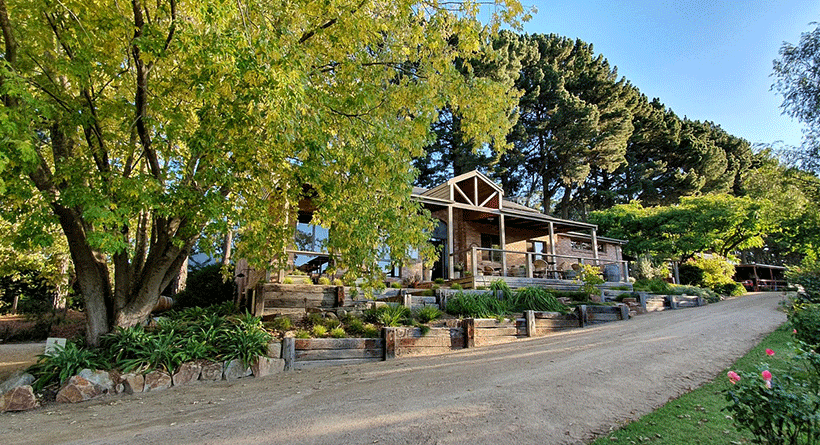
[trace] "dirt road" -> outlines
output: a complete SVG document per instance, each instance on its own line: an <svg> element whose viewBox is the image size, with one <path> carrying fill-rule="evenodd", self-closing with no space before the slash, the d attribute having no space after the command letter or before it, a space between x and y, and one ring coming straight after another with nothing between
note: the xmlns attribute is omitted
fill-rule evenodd
<svg viewBox="0 0 820 445"><path fill-rule="evenodd" d="M582 444L592 435L648 412L669 400L712 379L786 319L776 308L780 294L759 293L703 307L643 315L631 320L493 347L461 351L449 355L374 363L367 365L285 373L270 377L177 388L153 394L117 396L75 406L53 405L32 412L0 415L0 437L4 444L109 443L158 444L390 444Z"/></svg>

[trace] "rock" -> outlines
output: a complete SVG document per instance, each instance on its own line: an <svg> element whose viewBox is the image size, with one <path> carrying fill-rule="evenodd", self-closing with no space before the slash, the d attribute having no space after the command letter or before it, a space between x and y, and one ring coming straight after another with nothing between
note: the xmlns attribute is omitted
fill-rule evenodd
<svg viewBox="0 0 820 445"><path fill-rule="evenodd" d="M263 377L272 374L278 373L284 371L284 359L264 357L262 356L258 356L251 366L252 373L256 377Z"/></svg>
<svg viewBox="0 0 820 445"><path fill-rule="evenodd" d="M128 373L124 374L120 377L120 382L123 387L122 391L128 394L139 393L144 392L145 380L143 374Z"/></svg>
<svg viewBox="0 0 820 445"><path fill-rule="evenodd" d="M324 314L325 318L332 319L338 319L338 315L332 312L327 312Z"/></svg>
<svg viewBox="0 0 820 445"><path fill-rule="evenodd" d="M348 314L347 310L340 308L336 310L337 317L341 319L346 317Z"/></svg>
<svg viewBox="0 0 820 445"><path fill-rule="evenodd" d="M271 358L281 358L281 354L282 350L281 342L277 340L273 340L268 343L266 355Z"/></svg>
<svg viewBox="0 0 820 445"><path fill-rule="evenodd" d="M150 372L145 375L145 384L143 392L158 391L163 390L169 388L172 384L172 379L170 375L164 372L155 370Z"/></svg>
<svg viewBox="0 0 820 445"><path fill-rule="evenodd" d="M251 368L244 365L241 360L237 359L225 362L223 374L226 380L241 378L249 376L252 374Z"/></svg>
<svg viewBox="0 0 820 445"><path fill-rule="evenodd" d="M78 375L92 383L101 387L104 393L115 391L115 385L108 371L84 369L79 372Z"/></svg>
<svg viewBox="0 0 820 445"><path fill-rule="evenodd" d="M35 379L33 375L21 371L15 373L1 384L0 385L0 394L4 394L17 387L29 385L33 383Z"/></svg>
<svg viewBox="0 0 820 445"><path fill-rule="evenodd" d="M66 384L56 395L56 402L61 403L76 403L88 400L103 394L103 388L78 375L77 375L70 378Z"/></svg>
<svg viewBox="0 0 820 445"><path fill-rule="evenodd" d="M172 381L175 386L182 385L197 381L200 377L202 366L197 362L186 362L181 365L176 373L172 377Z"/></svg>
<svg viewBox="0 0 820 445"><path fill-rule="evenodd" d="M221 380L223 373L223 364L219 362L214 362L205 360L200 362L201 364L201 369L200 380L207 381L212 381Z"/></svg>
<svg viewBox="0 0 820 445"><path fill-rule="evenodd" d="M0 396L0 412L13 411L23 411L32 409L38 406L37 400L30 385L20 385L14 387Z"/></svg>

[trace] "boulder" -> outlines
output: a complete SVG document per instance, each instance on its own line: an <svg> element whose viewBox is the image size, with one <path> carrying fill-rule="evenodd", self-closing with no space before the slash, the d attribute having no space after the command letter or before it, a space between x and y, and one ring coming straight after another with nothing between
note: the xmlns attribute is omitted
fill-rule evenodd
<svg viewBox="0 0 820 445"><path fill-rule="evenodd" d="M23 411L32 409L38 407L38 403L31 386L29 385L20 385L15 387L4 393L0 397L0 412L13 411Z"/></svg>
<svg viewBox="0 0 820 445"><path fill-rule="evenodd" d="M172 384L172 379L170 375L164 372L155 370L150 372L145 375L145 384L143 392L158 391L163 390L169 388Z"/></svg>
<svg viewBox="0 0 820 445"><path fill-rule="evenodd" d="M108 371L84 369L79 372L78 375L83 378L96 385L100 386L105 393L110 392L115 392L115 385Z"/></svg>
<svg viewBox="0 0 820 445"><path fill-rule="evenodd" d="M29 385L33 383L35 379L33 375L20 371L16 372L10 377L1 384L0 385L0 394L4 394L17 387Z"/></svg>
<svg viewBox="0 0 820 445"><path fill-rule="evenodd" d="M120 383L123 387L122 391L128 394L139 393L144 392L145 380L143 374L128 373L124 374L120 377Z"/></svg>
<svg viewBox="0 0 820 445"><path fill-rule="evenodd" d="M175 386L182 385L197 381L200 377L202 366L197 362L186 362L181 365L176 373L172 377L173 385Z"/></svg>
<svg viewBox="0 0 820 445"><path fill-rule="evenodd" d="M278 373L284 371L284 359L266 357L262 356L258 356L251 365L252 374L256 377L263 377L267 375Z"/></svg>
<svg viewBox="0 0 820 445"><path fill-rule="evenodd" d="M241 378L246 377L252 375L251 368L243 364L240 358L225 362L223 374L226 380Z"/></svg>
<svg viewBox="0 0 820 445"><path fill-rule="evenodd" d="M200 362L201 364L201 370L200 379L204 381L214 381L221 380L223 375L223 364L219 362L214 362L205 360Z"/></svg>
<svg viewBox="0 0 820 445"><path fill-rule="evenodd" d="M267 350L267 356L271 358L281 358L281 354L282 350L281 342L277 340L273 340L268 343Z"/></svg>
<svg viewBox="0 0 820 445"><path fill-rule="evenodd" d="M76 403L92 399L104 393L103 388L78 375L70 378L68 381L56 395L56 402L61 403Z"/></svg>

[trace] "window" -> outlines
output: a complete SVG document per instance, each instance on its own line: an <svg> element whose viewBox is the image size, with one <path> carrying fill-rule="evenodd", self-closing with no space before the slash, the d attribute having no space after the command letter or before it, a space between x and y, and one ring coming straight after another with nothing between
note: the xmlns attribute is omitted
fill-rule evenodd
<svg viewBox="0 0 820 445"><path fill-rule="evenodd" d="M546 254L550 252L547 249L547 244L545 241L527 240L527 252L531 252L535 253ZM533 260L541 259L546 261L547 257L544 255L533 255Z"/></svg>
<svg viewBox="0 0 820 445"><path fill-rule="evenodd" d="M592 252L592 242L588 241L576 239L571 239L571 246L572 250ZM605 244L599 243L598 242L597 249L599 253L606 253L606 248Z"/></svg>
<svg viewBox="0 0 820 445"><path fill-rule="evenodd" d="M499 235L485 234L481 234L481 248L500 249L500 239ZM501 259L502 253L500 252L492 252L482 251L482 261L489 261L500 262L503 260Z"/></svg>
<svg viewBox="0 0 820 445"><path fill-rule="evenodd" d="M328 237L328 229L313 224L297 222L295 237L295 244L297 250L312 252L324 252L325 247L325 243Z"/></svg>

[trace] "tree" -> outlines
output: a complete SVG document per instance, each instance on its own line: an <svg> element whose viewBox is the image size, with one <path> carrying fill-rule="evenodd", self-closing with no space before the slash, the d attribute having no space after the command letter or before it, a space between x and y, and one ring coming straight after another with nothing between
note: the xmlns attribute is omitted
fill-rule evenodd
<svg viewBox="0 0 820 445"><path fill-rule="evenodd" d="M773 62L773 76L775 80L772 88L780 93L783 97L782 107L785 114L796 118L806 126L804 133L802 167L817 172L820 167L820 25L815 24L815 29L802 34L796 46L785 41L780 50L780 59Z"/></svg>
<svg viewBox="0 0 820 445"><path fill-rule="evenodd" d="M593 167L611 172L624 162L626 143L632 128L624 79L617 80L617 72L603 57L594 55L591 44L552 35L530 35L523 39L536 50L533 57L522 61L522 73L515 85L524 92L519 104L519 119L509 139L514 146L502 159L500 167L505 174L518 178L516 190L504 190L510 196L523 196L529 205L536 194L541 198L540 206L545 213L553 213L553 197L563 196L560 211L566 217L573 191L585 181Z"/></svg>
<svg viewBox="0 0 820 445"><path fill-rule="evenodd" d="M638 202L614 206L609 210L595 212L590 215L590 220L599 226L600 231L610 236L630 240L624 248L625 253L635 256L646 253L680 261L685 261L697 253L710 252L726 257L736 251L751 247L762 246L766 235L775 229L773 220L762 218L770 213L765 210L770 202L753 200L747 197L735 197L728 194L711 194L702 196L682 198L679 204L668 206L644 207Z"/></svg>
<svg viewBox="0 0 820 445"><path fill-rule="evenodd" d="M500 2L487 28L479 22L473 3L331 0L322 2L218 1L213 2L81 0L0 0L3 51L0 66L1 189L7 196L38 196L41 207L27 215L42 221L57 219L66 239L87 311L87 340L93 345L114 326L130 326L144 319L164 288L173 280L202 231L227 233L228 221L241 227L235 255L249 257L257 267L283 260L293 234L298 201L310 197L316 206L315 221L329 228L328 248L341 265L373 274L384 248L397 258L426 242L429 220L410 199L411 158L421 154L438 111L448 104L460 110L464 131L478 146L505 137L494 110L509 108L509 97L492 95L494 82L467 82L453 62L473 58L504 21L515 23L524 11L516 0Z"/></svg>

